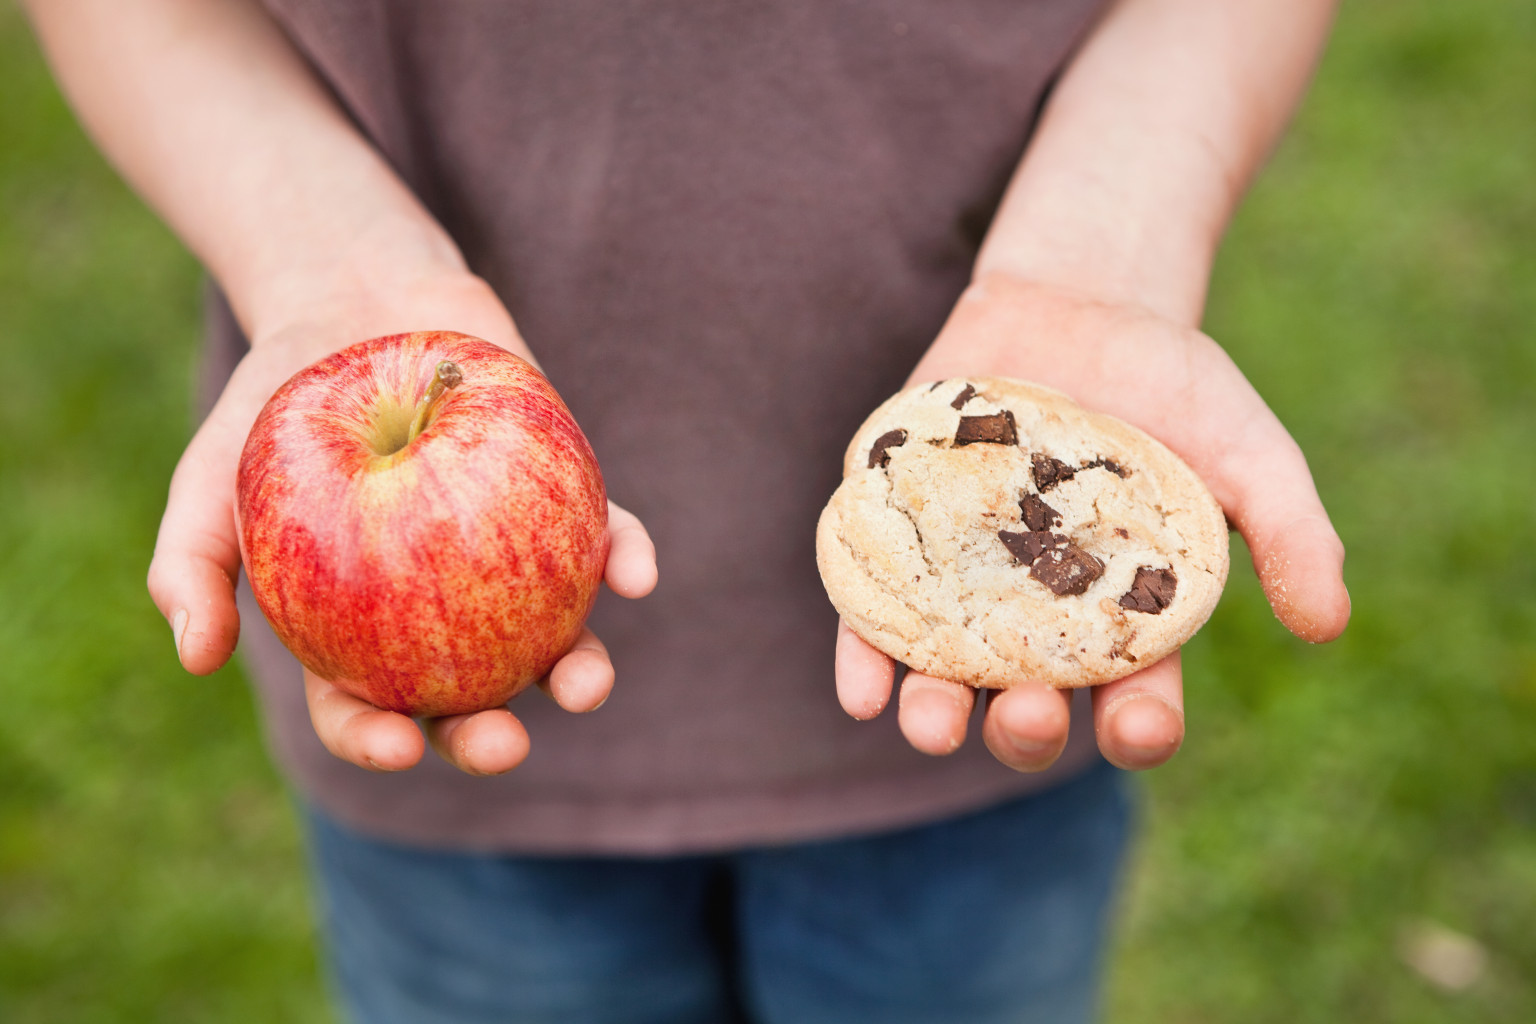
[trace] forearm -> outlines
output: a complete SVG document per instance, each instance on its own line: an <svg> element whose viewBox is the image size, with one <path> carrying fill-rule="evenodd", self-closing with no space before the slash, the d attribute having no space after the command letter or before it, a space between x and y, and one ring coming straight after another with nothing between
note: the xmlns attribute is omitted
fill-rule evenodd
<svg viewBox="0 0 1536 1024"><path fill-rule="evenodd" d="M325 291L352 276L372 279L347 282L356 287L387 287L387 278L462 268L462 260L446 234L348 120L256 0L24 0L57 77L79 115L108 158L203 262L230 297L243 327L253 337L326 301Z"/></svg>
<svg viewBox="0 0 1536 1024"><path fill-rule="evenodd" d="M1303 92L1326 39L1336 0L1122 0L1111 8L1058 84L978 258L976 276L995 271L1079 291L1094 297L1141 306L1181 324L1198 325L1215 250L1239 199L1274 144Z"/></svg>

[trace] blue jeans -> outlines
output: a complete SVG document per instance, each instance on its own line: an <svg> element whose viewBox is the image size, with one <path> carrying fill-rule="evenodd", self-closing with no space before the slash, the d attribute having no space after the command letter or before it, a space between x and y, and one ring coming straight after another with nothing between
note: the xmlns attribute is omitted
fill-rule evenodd
<svg viewBox="0 0 1536 1024"><path fill-rule="evenodd" d="M541 857L465 854L407 848L358 836L315 812L310 819L312 846L335 985L356 1024L467 1024L555 1022L583 1024L859 1024L988 1024L1007 1021L1079 1024L1092 1020L1108 913L1128 830L1129 800L1119 772L1102 765L1053 790L952 820L876 836L677 858Z"/></svg>

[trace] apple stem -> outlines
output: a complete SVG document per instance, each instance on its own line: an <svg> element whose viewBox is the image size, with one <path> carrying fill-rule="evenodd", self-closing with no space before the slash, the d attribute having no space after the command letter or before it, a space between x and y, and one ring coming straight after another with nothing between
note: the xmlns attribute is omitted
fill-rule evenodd
<svg viewBox="0 0 1536 1024"><path fill-rule="evenodd" d="M437 364L432 382L422 399L417 403L415 415L412 421L406 443L413 441L427 426L442 396L449 390L461 383L463 376L461 368L455 362L444 360Z"/></svg>

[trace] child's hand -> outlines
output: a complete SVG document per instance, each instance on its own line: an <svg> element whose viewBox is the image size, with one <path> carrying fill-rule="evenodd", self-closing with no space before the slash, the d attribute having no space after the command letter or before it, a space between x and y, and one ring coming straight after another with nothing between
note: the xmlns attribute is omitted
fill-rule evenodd
<svg viewBox="0 0 1536 1024"><path fill-rule="evenodd" d="M1223 350L1208 337L1133 306L1111 304L995 273L982 278L967 291L908 383L971 375L999 375L1036 381L1067 393L1087 408L1117 416L1155 436L1190 464L1204 479L1252 551L1254 564L1273 609L1287 628L1310 643L1332 640L1345 628L1351 606L1342 578L1343 546L1327 517L1300 449ZM1093 688L1093 714L1100 750L1111 763L1134 770L1168 761L1183 741L1184 721L1179 657L1175 655L1130 676ZM999 691L988 703L982 737L997 758L1017 770L1038 771L1053 763L1065 745L1070 719L1070 692L1038 687ZM943 755L960 747L975 697L973 688L913 672L904 677L897 718L904 734L919 751ZM891 697L895 664L842 626L836 656L838 697L849 714L862 719L879 715Z"/></svg>
<svg viewBox="0 0 1536 1024"><path fill-rule="evenodd" d="M233 593L240 562L234 511L236 469L248 431L268 397L297 370L348 344L387 333L419 329L455 329L481 337L530 358L505 309L484 282L465 274L451 274L423 281L358 291L345 298L330 298L311 314L256 332L252 350L238 366L212 412L192 440L175 471L149 574L149 592L172 626L180 660L191 673L206 674L219 668L233 652L240 627ZM421 732L408 717L376 708L306 671L304 677L311 718L320 740L334 755L374 770L399 770L416 765L425 750ZM425 721L427 737L446 760L470 774L496 774L514 768L527 754L530 743L521 723L506 708ZM578 642L539 685L567 711L590 711L605 701L613 682L613 669L602 643L586 630ZM610 552L604 579L615 592L632 599L649 593L656 580L655 551L642 524L632 515L610 504Z"/></svg>

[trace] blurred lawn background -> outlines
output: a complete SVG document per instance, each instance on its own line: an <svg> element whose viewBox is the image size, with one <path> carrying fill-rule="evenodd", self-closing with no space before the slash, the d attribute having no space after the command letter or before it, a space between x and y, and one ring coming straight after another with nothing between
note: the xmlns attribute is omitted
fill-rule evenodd
<svg viewBox="0 0 1536 1024"><path fill-rule="evenodd" d="M1312 649L1285 635L1268 610L1238 542L1232 581L1214 620L1186 652L1190 737L1175 763L1147 777L1148 813L1121 925L1107 1013L1112 1024L1536 1021L1536 235L1536 5L1527 0L1356 0L1345 5L1334 42L1298 123L1237 222L1218 268L1208 324L1304 445L1347 547L1355 620L1341 642ZM55 91L20 15L0 0L0 563L0 1007L7 1023L121 1021L325 1021L295 819L271 767L238 669L200 680L182 674L142 583L169 474L187 436L198 323L198 268L93 153Z"/></svg>

